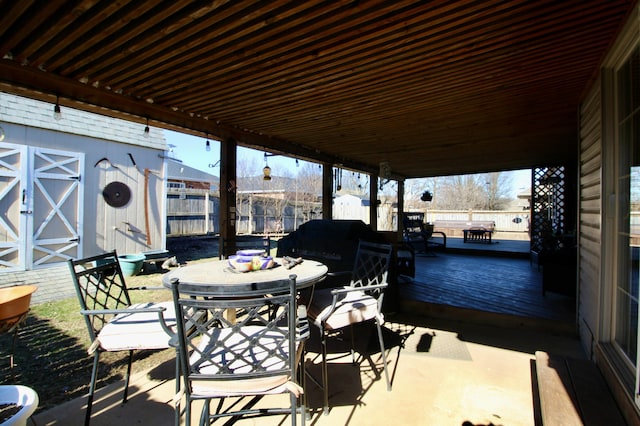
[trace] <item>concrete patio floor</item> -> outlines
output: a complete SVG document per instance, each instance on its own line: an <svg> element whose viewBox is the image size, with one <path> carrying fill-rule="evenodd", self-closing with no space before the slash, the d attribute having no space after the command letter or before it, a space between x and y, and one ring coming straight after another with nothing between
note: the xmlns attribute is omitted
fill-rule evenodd
<svg viewBox="0 0 640 426"><path fill-rule="evenodd" d="M383 375L377 376L368 361L360 359L359 365L353 366L349 355L343 356L330 365L330 414L322 415L322 393L311 381L307 381L307 404L313 413L309 425L386 425L391 424L414 425L539 425L536 412L537 398L535 391L535 350L583 359L584 355L576 336L556 335L528 329L493 327L398 314L387 317L385 336L387 357L393 388L388 393ZM91 425L173 425L174 417L171 401L174 395L174 361L170 360L152 370L139 373L132 378L129 403L121 405L122 381L98 390ZM38 425L83 425L86 398L79 398L36 415L34 419ZM308 345L307 368L312 375L319 377L317 333L313 333ZM288 416L272 416L255 419L242 419L237 424L273 425L290 424ZM366 341L378 370L382 374L379 350L375 351L375 341L366 336L371 328L355 334ZM193 410L193 424L197 424L201 404L195 403Z"/></svg>

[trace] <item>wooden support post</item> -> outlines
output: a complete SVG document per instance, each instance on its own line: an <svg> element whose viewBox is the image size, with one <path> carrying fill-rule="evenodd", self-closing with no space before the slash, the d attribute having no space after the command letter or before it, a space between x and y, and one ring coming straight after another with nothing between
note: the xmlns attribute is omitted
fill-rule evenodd
<svg viewBox="0 0 640 426"><path fill-rule="evenodd" d="M369 219L369 223L371 227L374 231L377 231L378 200L378 175L372 174L369 181L370 183L370 200Z"/></svg>
<svg viewBox="0 0 640 426"><path fill-rule="evenodd" d="M237 189L236 184L236 166L237 142L233 139L224 140L220 145L221 149L220 176L220 238L219 247L224 247L221 241L230 239L236 236L236 193ZM225 257L230 253L222 253Z"/></svg>
<svg viewBox="0 0 640 426"><path fill-rule="evenodd" d="M403 224L404 204L404 180L398 180L397 192L397 215L396 219L397 229L397 241L402 241L402 239L404 228Z"/></svg>
<svg viewBox="0 0 640 426"><path fill-rule="evenodd" d="M323 163L322 186L322 218L328 220L332 219L333 197L333 180L332 182L333 174L333 168L332 164L328 163Z"/></svg>

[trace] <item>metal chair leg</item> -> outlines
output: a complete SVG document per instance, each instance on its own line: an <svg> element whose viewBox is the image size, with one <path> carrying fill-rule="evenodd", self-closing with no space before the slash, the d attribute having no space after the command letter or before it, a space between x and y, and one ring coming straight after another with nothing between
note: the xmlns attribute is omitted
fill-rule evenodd
<svg viewBox="0 0 640 426"><path fill-rule="evenodd" d="M175 384L175 395L180 395L181 385L180 364L179 351L177 347L176 350L175 374L176 383ZM176 399L174 410L175 412L175 426L180 426L180 399Z"/></svg>
<svg viewBox="0 0 640 426"><path fill-rule="evenodd" d="M191 424L191 400L189 396L190 395L187 395L185 411L185 426L190 426Z"/></svg>
<svg viewBox="0 0 640 426"><path fill-rule="evenodd" d="M95 387L99 362L99 349L94 354L94 360L92 369L92 373L89 392L87 402L87 407L85 417L85 423L84 421L85 426L89 426L90 422L93 402L94 399Z"/></svg>
<svg viewBox="0 0 640 426"><path fill-rule="evenodd" d="M376 318L376 323L378 334L380 346L381 353L383 361L383 365L387 386L387 390L391 392L391 386L390 379L388 373L387 367L386 352L383 339L381 325Z"/></svg>
<svg viewBox="0 0 640 426"><path fill-rule="evenodd" d="M306 350L303 343L302 353L300 359L297 373L299 382L303 390L307 390L306 379L306 362L305 364L306 356ZM305 426L306 420L310 420L311 418L310 414L307 409L307 401L306 392L303 391L300 397L300 411L302 419L302 426Z"/></svg>
<svg viewBox="0 0 640 426"><path fill-rule="evenodd" d="M205 425L205 421L210 424L210 407L211 399L205 399L200 421L200 426L204 426Z"/></svg>
<svg viewBox="0 0 640 426"><path fill-rule="evenodd" d="M328 380L327 357L327 334L323 326L320 330L321 336L322 364L322 376L323 398L323 411L324 415L329 415L328 392Z"/></svg>
<svg viewBox="0 0 640 426"><path fill-rule="evenodd" d="M290 394L291 413L290 411L291 419L291 424L292 426L296 426L297 424L298 403L298 399L295 394L291 393ZM304 414L302 417L303 417L304 420Z"/></svg>
<svg viewBox="0 0 640 426"><path fill-rule="evenodd" d="M350 336L351 344L350 350L352 359L352 365L356 365L357 364L355 354L355 340L354 333L353 328L354 330L354 326L352 323L349 327Z"/></svg>
<svg viewBox="0 0 640 426"><path fill-rule="evenodd" d="M127 370L125 380L125 381L122 404L126 404L128 397L128 390L131 372L132 366L133 350L130 350L129 352Z"/></svg>

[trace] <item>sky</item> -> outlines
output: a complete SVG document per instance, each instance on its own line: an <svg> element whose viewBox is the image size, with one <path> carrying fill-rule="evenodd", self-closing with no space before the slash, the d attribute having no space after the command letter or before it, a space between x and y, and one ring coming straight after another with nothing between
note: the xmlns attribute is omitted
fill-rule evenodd
<svg viewBox="0 0 640 426"><path fill-rule="evenodd" d="M172 151L170 151L169 155L180 160L186 165L214 175L219 176L220 143L210 138L210 151L206 151L206 138L199 137L171 131L164 130L167 143ZM289 169L295 175L295 159L281 156L268 156L267 162L272 171L272 175L278 175L278 170ZM238 147L237 158L241 158L246 159L250 162L255 161L261 171L265 164L264 155L264 151L258 151L242 147Z"/></svg>
<svg viewBox="0 0 640 426"><path fill-rule="evenodd" d="M206 138L198 137L181 133L165 130L166 140L172 151L168 154L175 158L182 160L183 164L214 175L219 176L219 169L218 164L220 149L219 142L210 139L210 151L206 151ZM513 171L511 194L515 198L517 194L529 188L531 181L531 170L523 170ZM278 170L288 170L295 175L295 159L282 156L271 156L266 159L273 175L279 175ZM239 146L237 157L246 159L250 162L254 160L260 169L265 166L264 151L257 151Z"/></svg>

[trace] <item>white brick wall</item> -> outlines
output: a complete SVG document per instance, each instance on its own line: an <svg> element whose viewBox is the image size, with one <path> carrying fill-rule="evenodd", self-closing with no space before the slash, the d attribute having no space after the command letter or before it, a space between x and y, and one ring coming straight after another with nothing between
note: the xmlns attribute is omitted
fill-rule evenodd
<svg viewBox="0 0 640 426"><path fill-rule="evenodd" d="M75 297L76 295L68 265L66 263L61 265L37 270L11 272L7 272L0 274L0 287L4 287L18 285L34 285L39 288L32 296L31 303L35 304L62 299L70 297Z"/></svg>

